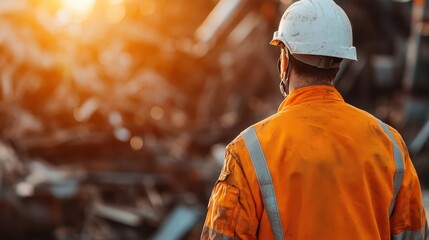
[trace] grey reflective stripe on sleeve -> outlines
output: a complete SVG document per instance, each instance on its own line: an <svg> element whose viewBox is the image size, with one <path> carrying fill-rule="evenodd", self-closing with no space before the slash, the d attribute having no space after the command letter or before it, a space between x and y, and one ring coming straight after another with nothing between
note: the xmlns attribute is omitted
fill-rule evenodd
<svg viewBox="0 0 429 240"><path fill-rule="evenodd" d="M429 229L427 219L426 221L424 231L424 240L428 240L429 238Z"/></svg>
<svg viewBox="0 0 429 240"><path fill-rule="evenodd" d="M422 227L424 228L420 231L414 231L408 230L397 234L393 234L391 238L393 240L426 240L427 238L426 233L425 235L426 229L426 227Z"/></svg>
<svg viewBox="0 0 429 240"><path fill-rule="evenodd" d="M282 226L275 193L270 173L268 168L267 163L258 139L255 131L253 127L250 127L243 132L243 137L252 162L253 166L255 170L263 200L266 211L276 240L284 240Z"/></svg>
<svg viewBox="0 0 429 240"><path fill-rule="evenodd" d="M404 169L404 167L402 159L402 154L399 148L396 140L386 124L381 121L377 119L387 135L388 135L391 140L393 145L394 155L394 160L396 168L393 184L394 188L394 193L389 209L389 216L391 216L394 208L397 196L403 181Z"/></svg>
<svg viewBox="0 0 429 240"><path fill-rule="evenodd" d="M211 240L238 240L237 238L231 237L219 232L208 227L204 226L201 237L199 238L202 240L210 239Z"/></svg>

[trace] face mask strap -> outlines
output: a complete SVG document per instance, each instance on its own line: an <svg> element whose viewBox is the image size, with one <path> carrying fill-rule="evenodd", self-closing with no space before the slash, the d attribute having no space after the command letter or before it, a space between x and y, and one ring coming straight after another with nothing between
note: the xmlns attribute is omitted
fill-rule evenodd
<svg viewBox="0 0 429 240"><path fill-rule="evenodd" d="M289 92L289 76L291 71L290 62L287 63L287 65L286 74L284 78L281 77L281 59L282 57L280 56L277 63L278 71L281 79L279 86L280 91L281 93L284 97L285 98L288 96ZM288 51L287 54L289 54ZM289 60L289 57L288 58Z"/></svg>

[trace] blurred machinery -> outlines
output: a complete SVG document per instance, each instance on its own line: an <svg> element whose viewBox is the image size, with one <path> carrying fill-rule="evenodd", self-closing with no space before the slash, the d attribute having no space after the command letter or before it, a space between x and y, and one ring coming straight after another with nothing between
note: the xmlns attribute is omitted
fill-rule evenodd
<svg viewBox="0 0 429 240"><path fill-rule="evenodd" d="M199 237L208 196L222 164L224 146L244 128L276 111L280 98L276 69L277 49L269 47L268 43L283 11L293 1L283 0L221 0L201 1L133 0L79 1L57 0L0 0L0 124L3 141L0 145L1 209L0 239L195 239ZM425 1L401 2L378 0L338 1L352 20L359 61L353 64L346 62L334 83L347 101L374 114L399 129L408 143L423 185L429 186L428 110L429 106L427 32L428 8Z"/></svg>
<svg viewBox="0 0 429 240"><path fill-rule="evenodd" d="M428 52L429 46L429 4L424 0L423 0L413 2L412 11L411 29L407 55L406 69L404 77L404 85L406 89L412 97L409 108L413 109L413 100L416 102L420 102L425 108L424 114L421 114L421 118L426 122L413 140L410 146L410 153L417 154L423 150L429 139L429 107L428 109L429 101L427 92L429 91L429 83L427 79L428 72L427 65L429 58ZM410 115L418 115L415 113L410 113Z"/></svg>

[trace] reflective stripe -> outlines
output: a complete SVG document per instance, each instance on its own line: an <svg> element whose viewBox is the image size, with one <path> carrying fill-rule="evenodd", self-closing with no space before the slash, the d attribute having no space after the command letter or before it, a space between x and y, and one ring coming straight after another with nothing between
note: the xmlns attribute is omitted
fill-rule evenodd
<svg viewBox="0 0 429 240"><path fill-rule="evenodd" d="M423 232L424 237L423 238L424 240L428 240L429 238L429 232L428 221L426 218L426 223L423 231L424 233Z"/></svg>
<svg viewBox="0 0 429 240"><path fill-rule="evenodd" d="M209 239L212 240L239 240L236 238L231 237L219 232L208 227L204 226L201 237L200 239L203 240Z"/></svg>
<svg viewBox="0 0 429 240"><path fill-rule="evenodd" d="M391 238L393 240L426 240L427 238L427 233L426 235L427 229L426 227L423 227L423 229L419 231L412 231L410 230L402 232L398 234L393 234Z"/></svg>
<svg viewBox="0 0 429 240"><path fill-rule="evenodd" d="M424 239L427 240L429 239L429 229L427 220L426 219L424 234Z"/></svg>
<svg viewBox="0 0 429 240"><path fill-rule="evenodd" d="M277 240L284 240L282 226L275 193L270 173L268 168L267 163L258 139L255 131L253 127L250 127L243 132L243 137L253 165L259 183L260 189L262 195L265 208L274 234L274 238Z"/></svg>
<svg viewBox="0 0 429 240"><path fill-rule="evenodd" d="M391 216L394 208L397 196L403 181L404 169L404 167L402 159L402 154L399 148L396 140L386 124L381 121L377 119L384 130L384 132L388 135L392 142L394 151L394 160L396 168L393 184L394 193L389 209L389 216Z"/></svg>

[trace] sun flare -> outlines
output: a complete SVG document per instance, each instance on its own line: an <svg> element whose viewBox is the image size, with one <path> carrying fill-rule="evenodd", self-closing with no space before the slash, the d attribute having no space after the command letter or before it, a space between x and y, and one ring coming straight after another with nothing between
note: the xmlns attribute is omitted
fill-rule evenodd
<svg viewBox="0 0 429 240"><path fill-rule="evenodd" d="M84 16L88 15L90 13L94 6L96 0L61 0L61 2L64 8L72 12L77 15Z"/></svg>

